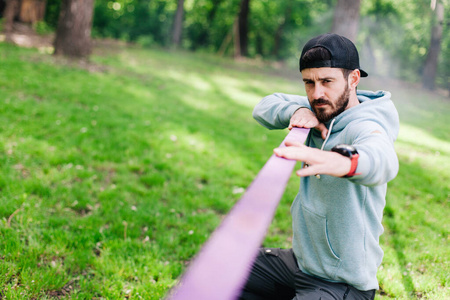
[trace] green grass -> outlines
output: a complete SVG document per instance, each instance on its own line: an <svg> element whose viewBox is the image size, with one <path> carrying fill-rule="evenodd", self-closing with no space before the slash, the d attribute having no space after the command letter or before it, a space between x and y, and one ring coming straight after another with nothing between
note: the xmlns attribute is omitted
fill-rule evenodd
<svg viewBox="0 0 450 300"><path fill-rule="evenodd" d="M255 123L251 116L252 107L265 95L275 92L304 93L300 81L276 75L279 71L247 62L238 63L208 55L142 49L113 45L98 46L89 66L81 66L29 49L23 49L1 43L0 48L0 211L0 292L5 299L88 299L99 298L161 299L176 282L188 263L241 195L240 189L247 187L287 131L268 131ZM402 130L397 145L401 166L399 175L390 185L384 219L385 233L381 240L385 256L379 275L381 289L376 298L412 298L445 299L450 297L449 284L448 209L450 189L450 133L447 119L450 112L449 101L434 94L396 85L369 81L367 87L378 89L391 89L401 116ZM293 175L265 240L267 246L290 247L291 227L289 208L298 188L298 179Z"/></svg>

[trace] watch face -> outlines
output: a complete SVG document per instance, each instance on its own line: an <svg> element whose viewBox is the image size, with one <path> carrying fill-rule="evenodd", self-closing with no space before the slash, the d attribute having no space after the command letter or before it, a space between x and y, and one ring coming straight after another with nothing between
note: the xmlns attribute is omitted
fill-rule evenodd
<svg viewBox="0 0 450 300"><path fill-rule="evenodd" d="M340 144L333 147L331 150L340 154L347 157L352 157L353 155L358 153L356 149L353 146L344 144Z"/></svg>

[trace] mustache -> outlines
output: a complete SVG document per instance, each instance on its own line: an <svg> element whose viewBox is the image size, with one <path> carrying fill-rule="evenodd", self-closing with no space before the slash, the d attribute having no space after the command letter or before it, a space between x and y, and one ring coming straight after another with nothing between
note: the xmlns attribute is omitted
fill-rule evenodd
<svg viewBox="0 0 450 300"><path fill-rule="evenodd" d="M312 101L312 105L321 104L327 104L329 105L333 104L329 101L325 99L321 98L317 99L315 99Z"/></svg>

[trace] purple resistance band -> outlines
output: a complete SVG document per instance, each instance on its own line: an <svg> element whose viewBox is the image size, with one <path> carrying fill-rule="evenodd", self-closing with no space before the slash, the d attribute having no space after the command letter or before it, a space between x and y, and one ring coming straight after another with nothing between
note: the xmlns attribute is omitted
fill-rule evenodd
<svg viewBox="0 0 450 300"><path fill-rule="evenodd" d="M285 159L272 155L258 174L245 193L205 244L196 259L191 263L178 286L170 293L167 299L174 300L228 300L235 299L239 296L264 237L297 161ZM284 141L292 140L304 143L310 129L298 128L293 128L279 147L284 147Z"/></svg>

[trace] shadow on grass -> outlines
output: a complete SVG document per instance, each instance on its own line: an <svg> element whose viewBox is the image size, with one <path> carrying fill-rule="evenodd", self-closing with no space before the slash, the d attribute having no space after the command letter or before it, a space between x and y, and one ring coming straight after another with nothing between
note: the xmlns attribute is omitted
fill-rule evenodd
<svg viewBox="0 0 450 300"><path fill-rule="evenodd" d="M390 206L386 206L384 214L385 218L385 224L388 228L389 232L389 241L395 251L396 255L396 259L399 265L405 268L408 263L405 255L404 240L399 237L404 233L398 228L398 224L395 220L395 212ZM416 292L412 277L406 271L400 270L402 274L402 282L405 290L413 294L417 293Z"/></svg>
<svg viewBox="0 0 450 300"><path fill-rule="evenodd" d="M436 259L445 256L448 233L445 220L447 217L445 208L448 202L449 188L440 175L422 167L418 161L410 161L404 157L400 157L400 170L396 179L389 184L387 204L385 209L383 222L386 231L383 237L386 247L393 248L396 257L388 257L387 260L397 262L399 268L398 272L402 277L402 284L409 297L421 297L427 293L420 285L416 286L419 279L423 274L431 276L437 286L443 279L439 277L440 269L446 266L437 266L433 269L421 270L420 264L433 265ZM440 242L441 237L445 242Z"/></svg>

